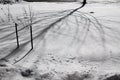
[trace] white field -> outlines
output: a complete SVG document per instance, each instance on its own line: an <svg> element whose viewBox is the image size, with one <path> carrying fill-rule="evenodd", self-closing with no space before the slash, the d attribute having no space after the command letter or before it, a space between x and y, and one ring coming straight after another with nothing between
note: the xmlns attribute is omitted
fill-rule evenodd
<svg viewBox="0 0 120 80"><path fill-rule="evenodd" d="M39 73L40 74L49 74L50 79L48 78L44 80L51 80L51 76L52 76L52 80L66 80L62 78L62 77L68 74L71 74L75 72L79 72L80 74L89 73L93 75L89 78L86 80L103 80L105 77L105 75L109 76L115 74L120 73L120 41L119 43L120 37L120 27L119 29L120 23L120 3L103 3L105 4L99 3L94 3L88 4L83 8L79 10L80 12L81 13L77 12L62 21L58 23L52 28L45 33L41 34L42 30L43 30L58 19L63 16L69 13L69 10L75 9L76 8L80 6L81 4L77 2L71 3L46 3L48 2L40 3L35 3L37 2L31 3L27 3L25 2L20 4L6 5L0 5L0 41L0 58L1 58L9 54L12 54L5 59L9 60L8 64L12 65L12 68L19 69L29 68L35 70L35 72L37 72L37 78ZM32 27L33 29L34 44L34 48L27 56L17 63L16 64L12 64L13 63L17 60L18 60L27 53L30 49L30 38L29 27L24 27L30 23L28 20L30 17L30 13L32 13L33 17L32 21L33 21ZM11 73L6 73L5 77L1 77L4 79L2 80L38 80L36 79L35 79L36 75L33 76L29 78L22 77L17 71L11 70ZM22 29L19 33L20 48L14 51L16 47L16 43L15 30L14 23L18 23L18 29ZM0 72L4 71L4 68L0 68ZM59 11L64 11L62 10L68 10L67 12L61 12ZM89 26L89 22L90 20L90 24ZM60 29L56 29L59 28L60 26Z"/></svg>

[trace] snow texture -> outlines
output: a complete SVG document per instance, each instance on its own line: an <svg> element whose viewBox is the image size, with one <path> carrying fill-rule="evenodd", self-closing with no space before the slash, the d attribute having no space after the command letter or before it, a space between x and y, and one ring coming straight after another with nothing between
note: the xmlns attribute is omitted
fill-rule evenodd
<svg viewBox="0 0 120 80"><path fill-rule="evenodd" d="M120 68L119 70L120 64L120 41L119 43L120 37L120 27L119 29L120 23L120 3L92 3L88 4L83 8L66 18L54 24L53 23L73 10L77 8L81 5L79 2L67 3L58 3L36 2L31 3L25 2L21 3L17 3L12 5L4 5L0 4L0 58L6 57L7 61L3 60L0 63L0 79L3 80L108 80L110 79L115 80L119 80ZM20 48L15 48L17 47L16 42L15 30L15 26L14 22L18 24ZM29 27L32 23L34 49L30 50L31 48ZM28 52L30 53L22 59L21 58ZM20 61L14 64L14 63L20 59ZM51 27L50 29L47 27Z"/></svg>

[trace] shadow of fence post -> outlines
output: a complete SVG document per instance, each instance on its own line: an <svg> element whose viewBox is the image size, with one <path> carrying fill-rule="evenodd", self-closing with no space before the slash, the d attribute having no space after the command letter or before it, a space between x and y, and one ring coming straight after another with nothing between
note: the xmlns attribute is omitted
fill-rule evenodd
<svg viewBox="0 0 120 80"><path fill-rule="evenodd" d="M15 28L16 36L17 44L17 48L19 48L19 43L18 32L17 28L18 24L16 22L15 24Z"/></svg>

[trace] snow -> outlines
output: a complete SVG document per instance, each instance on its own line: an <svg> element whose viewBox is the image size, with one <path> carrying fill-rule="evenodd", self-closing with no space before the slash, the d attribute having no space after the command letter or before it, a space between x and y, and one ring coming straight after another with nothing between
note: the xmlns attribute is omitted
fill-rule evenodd
<svg viewBox="0 0 120 80"><path fill-rule="evenodd" d="M69 74L74 74L72 73L78 72L77 75L81 75L85 73L86 74L91 74L95 77L89 77L91 78L87 80L101 80L99 79L102 75L103 80L104 80L105 76L106 75L110 76L111 75L120 73L119 55L120 51L119 48L120 48L119 43L120 45L119 38L120 38L119 34L120 28L119 29L120 23L120 12L119 8L120 8L119 3L104 4L100 3L94 3L88 4L83 8L80 11L82 12L79 14L83 14L96 23L95 19L98 19L101 24L107 26L107 28L103 28L105 31L106 36L106 41L105 46L102 44L101 39L99 36L99 31L97 31L95 27L90 27L91 32L86 39L84 43L84 44L79 42L76 37L72 37L76 34L73 34L76 30L77 27L75 23L75 18L72 16L66 19L70 21L69 25L64 24L59 31L60 33L55 33L54 29L49 31L48 32L45 37L41 36L41 31L44 27L48 26L53 22L57 20L60 17L67 14L67 12L66 12L59 14L58 15L59 11L68 10L74 9L80 6L81 4L77 2L69 3L51 3L43 2L39 3L39 2L28 3L24 3L9 5L0 5L1 10L0 11L0 18L4 20L3 23L1 19L0 36L0 57L2 57L12 52L11 56L7 57L10 61L5 63L9 66L7 68L13 69L13 72L12 70L4 77L5 76L1 77L6 79L4 80L37 80L37 78L41 78L44 75L48 76L48 80L52 79L53 80L65 80L60 77L65 77ZM29 40L30 40L29 28L27 27L19 32L20 43L21 45L19 49L14 50L16 47L16 41L14 31L14 23L12 22L16 22L19 24L18 29L24 28L24 26L28 25L30 22L26 19L29 19L29 9L31 10L34 15L33 21L34 21L33 25L33 29L34 45L34 49L24 58L19 62L13 65L14 61L15 61L19 59L23 56L31 49ZM28 78L26 78L20 75L20 71L26 69L31 69L35 71L35 73L32 77ZM8 19L8 15L4 14L7 13L9 7L10 10L10 14L12 15L12 19L14 19L14 21L9 22ZM3 72L7 73L2 69L7 69L5 68L0 67L0 73ZM85 19L83 18L81 25L84 26L84 21ZM84 30L81 26L80 31ZM79 40L80 39L82 39L81 33L80 36ZM58 25L62 25L61 21ZM95 13L90 13L90 12L94 12ZM48 16L48 20L47 18L46 16ZM11 79L8 77L12 77ZM4 9L5 13L3 11ZM77 14L74 15L77 16ZM25 12L26 9L26 14ZM111 29L113 30L108 30Z"/></svg>

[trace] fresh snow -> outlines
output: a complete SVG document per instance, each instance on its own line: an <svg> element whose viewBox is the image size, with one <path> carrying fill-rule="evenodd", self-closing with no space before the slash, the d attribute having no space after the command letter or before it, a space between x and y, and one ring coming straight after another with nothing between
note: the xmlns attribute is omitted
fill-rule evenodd
<svg viewBox="0 0 120 80"><path fill-rule="evenodd" d="M0 57L3 57L8 54L12 52L12 54L10 57L8 65L11 70L11 76L7 73L9 76L2 77L3 79L8 80L38 80L35 76L46 74L49 78L46 80L50 80L51 77L52 79L53 80L65 80L61 78L68 74L71 74L75 72L79 72L81 74L86 74L88 73L93 75L87 80L103 80L98 78L102 77L103 79L107 76L104 75L111 75L115 74L120 73L120 68L119 70L120 64L120 60L119 56L120 50L119 51L120 45L119 39L120 37L120 27L119 29L120 23L120 12L119 8L120 8L119 3L113 3L109 4L103 3L94 3L88 4L83 8L79 10L83 13L87 15L90 19L94 20L93 18L89 16L89 14L95 17L102 24L113 30L111 30L105 29L105 33L109 35L106 36L105 49L101 42L100 38L98 37L99 35L95 28L91 28L91 29L93 36L89 34L85 41L83 45L75 40L75 43L72 36L74 36L74 32L77 24L72 24L72 21L76 20L72 17L68 17L69 21L71 21L70 25L64 25L63 24L62 29L59 30L64 34L55 34L52 30L47 33L45 37L36 35L40 34L41 29L41 26L45 27L56 20L61 16L67 14L65 13L59 14L57 13L58 11L69 10L77 8L81 5L79 2L69 3L58 3L36 2L30 3L24 2L24 3L9 5L0 5L0 18L4 20L4 22L3 23L1 19L0 30ZM27 53L30 49L30 42L27 42L30 40L29 33L29 28L25 28L25 29L19 32L19 35L21 47L17 50L13 51L16 47L16 41L14 31L14 24L12 23L16 22L19 24L18 29L20 29L30 22L24 19L28 18L27 19L29 18L29 10L30 8L32 12L35 16L34 22L35 20L37 22L33 24L33 36L37 36L34 40L34 49L24 58L19 62L15 64L11 64L15 61L19 59ZM27 78L23 77L19 74L21 70L23 70L27 68L31 69L36 72L34 76L30 78ZM10 15L11 13L13 20L14 18L13 22L7 22L8 18L7 13L6 15L4 14L8 12L8 7L10 10ZM50 19L44 21L45 17L45 16L49 16ZM4 72L4 68L0 68L0 72ZM28 14L27 16L23 16L25 15L25 9ZM52 16L52 14L54 14L58 16L56 17ZM71 28L70 30L66 28L68 26ZM43 20L43 22L39 22L39 20ZM91 13L89 12L93 12L93 14ZM63 35L66 34L67 36ZM13 78L8 78L11 77Z"/></svg>

